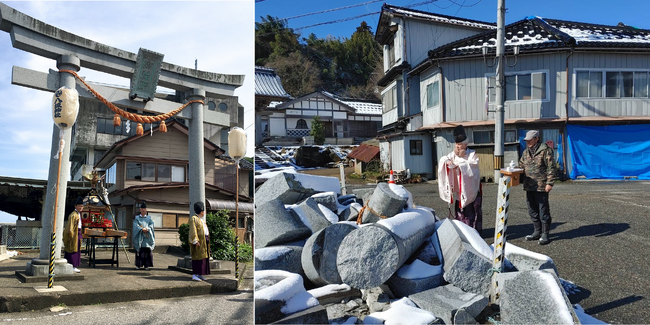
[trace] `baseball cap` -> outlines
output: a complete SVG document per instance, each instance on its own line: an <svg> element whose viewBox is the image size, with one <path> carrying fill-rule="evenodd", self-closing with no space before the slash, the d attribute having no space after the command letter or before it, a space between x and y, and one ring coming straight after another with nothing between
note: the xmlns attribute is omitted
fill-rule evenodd
<svg viewBox="0 0 650 325"><path fill-rule="evenodd" d="M525 137L524 140L527 141L532 140L534 138L539 136L539 131L535 130L531 130L527 132Z"/></svg>

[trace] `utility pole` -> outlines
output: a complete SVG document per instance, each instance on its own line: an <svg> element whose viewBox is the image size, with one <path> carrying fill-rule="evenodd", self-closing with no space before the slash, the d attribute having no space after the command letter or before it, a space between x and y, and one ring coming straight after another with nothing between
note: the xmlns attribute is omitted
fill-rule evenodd
<svg viewBox="0 0 650 325"><path fill-rule="evenodd" d="M497 23L496 56L497 54L496 85L496 99L495 122L495 134L494 139L495 143L494 154L494 184L498 183L501 176L500 169L504 167L503 163L504 155L504 115L505 87L504 67L505 37L504 31L505 27L505 0L498 0Z"/></svg>

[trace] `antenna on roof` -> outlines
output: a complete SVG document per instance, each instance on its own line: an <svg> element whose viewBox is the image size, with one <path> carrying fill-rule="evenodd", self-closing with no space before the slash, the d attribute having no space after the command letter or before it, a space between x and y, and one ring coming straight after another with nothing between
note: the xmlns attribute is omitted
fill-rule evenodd
<svg viewBox="0 0 650 325"><path fill-rule="evenodd" d="M195 59L195 70L198 70L198 59Z"/></svg>

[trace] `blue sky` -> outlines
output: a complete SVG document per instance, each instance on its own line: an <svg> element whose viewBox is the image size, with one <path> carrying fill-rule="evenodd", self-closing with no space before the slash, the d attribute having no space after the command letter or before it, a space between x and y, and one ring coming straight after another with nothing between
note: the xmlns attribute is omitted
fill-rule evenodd
<svg viewBox="0 0 650 325"><path fill-rule="evenodd" d="M254 2L250 0L240 1L184 2L4 2L9 6L42 21L74 34L134 53L141 47L165 54L164 61L186 67L194 67L194 60L198 59L199 70L221 73L246 75L244 85L234 92L246 110L245 126L254 124L254 53L253 49L254 27L252 22L254 15ZM0 113L0 175L5 176L40 179L47 179L53 122L51 118L51 93L11 85L11 70L13 65L43 72L56 68L55 61L12 48L9 32L0 31ZM129 80L83 68L80 72L87 80L129 87ZM249 155L253 153L254 127L248 127ZM0 211L0 222L13 222L16 218Z"/></svg>
<svg viewBox="0 0 650 325"><path fill-rule="evenodd" d="M592 1L580 0L521 0L517 1L509 0L506 4L506 24L512 23L531 15L549 18L610 25L615 25L619 22L639 28L650 29L650 3L646 0L624 0L612 1L596 0ZM260 16L269 15L280 18L287 18L309 13L368 2L372 0L339 0L317 1L283 0L265 0L255 4L255 21L261 21ZM497 0L440 0L435 2L415 7L413 9L490 22L496 22L497 8ZM401 0L387 1L383 0L354 8L307 16L288 20L289 27L296 28L380 11L384 2L398 6L406 6L426 1L424 0ZM375 31L380 14L376 14L345 22L304 29L299 31L304 38L312 33L321 38L329 36L340 37L349 37L364 19Z"/></svg>

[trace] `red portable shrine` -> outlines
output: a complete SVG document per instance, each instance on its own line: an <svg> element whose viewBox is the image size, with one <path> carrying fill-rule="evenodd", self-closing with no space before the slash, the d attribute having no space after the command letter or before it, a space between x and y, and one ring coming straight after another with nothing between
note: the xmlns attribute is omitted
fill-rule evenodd
<svg viewBox="0 0 650 325"><path fill-rule="evenodd" d="M81 220L83 228L113 228L113 222L109 212L110 207L106 205L98 194L96 189L93 187L83 200L84 206L81 216Z"/></svg>

